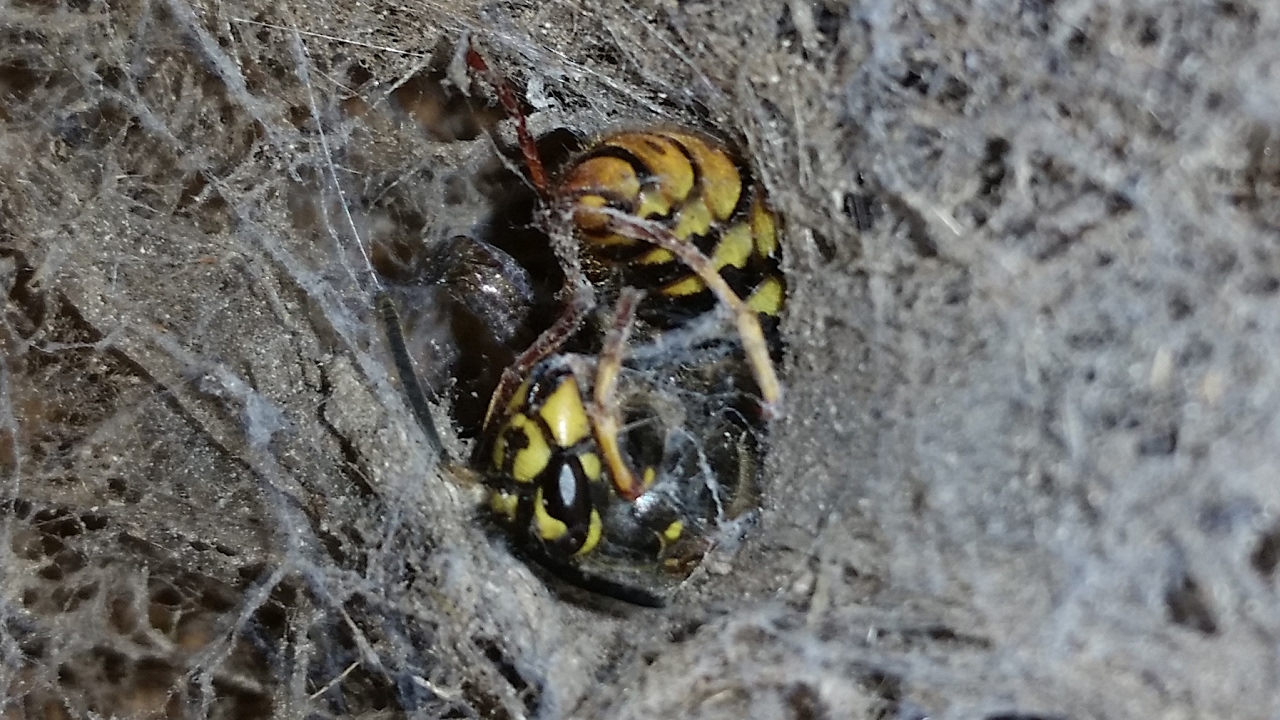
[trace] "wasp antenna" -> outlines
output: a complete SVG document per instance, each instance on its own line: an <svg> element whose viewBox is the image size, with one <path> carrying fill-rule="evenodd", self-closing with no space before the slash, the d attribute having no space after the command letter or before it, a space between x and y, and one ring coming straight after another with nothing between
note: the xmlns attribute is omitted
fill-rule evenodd
<svg viewBox="0 0 1280 720"><path fill-rule="evenodd" d="M383 326L388 339L395 366L411 408L429 443L443 459L445 455L444 448L430 411L427 399L413 366L404 338L401 322L394 302L389 293L384 291L379 293L377 303Z"/></svg>

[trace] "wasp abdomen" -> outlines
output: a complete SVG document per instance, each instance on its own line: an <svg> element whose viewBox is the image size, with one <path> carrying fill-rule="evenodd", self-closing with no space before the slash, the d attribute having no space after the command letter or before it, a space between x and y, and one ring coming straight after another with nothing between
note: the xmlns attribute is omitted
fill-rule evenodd
<svg viewBox="0 0 1280 720"><path fill-rule="evenodd" d="M659 326L674 325L712 309L716 301L703 281L669 251L614 229L610 219L616 212L657 223L679 240L693 243L711 262L733 290L761 315L777 316L784 300L785 288L780 271L776 219L750 175L749 169L718 142L688 132L664 131L618 133L604 138L565 172L556 194L571 204L574 222L592 259L607 266L621 268L623 284L648 290L652 299L642 315Z"/></svg>

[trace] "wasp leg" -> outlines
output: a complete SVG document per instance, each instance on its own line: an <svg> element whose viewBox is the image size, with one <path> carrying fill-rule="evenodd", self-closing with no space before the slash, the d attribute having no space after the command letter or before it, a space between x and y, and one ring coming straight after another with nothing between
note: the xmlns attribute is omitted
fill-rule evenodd
<svg viewBox="0 0 1280 720"><path fill-rule="evenodd" d="M444 454L443 444L431 415L426 397L413 366L407 349L399 316L391 296L384 291L379 294L377 302L384 330L387 335L395 366L411 408L430 444L442 458Z"/></svg>
<svg viewBox="0 0 1280 720"><path fill-rule="evenodd" d="M709 259L691 243L682 241L664 227L611 208L603 208L599 211L609 216L611 229L618 234L651 243L672 253L694 272L713 293L721 304L729 308L734 315L735 324L743 345L744 351L763 400L762 412L766 418L776 417L781 411L782 390L757 313L735 293L717 271Z"/></svg>
<svg viewBox="0 0 1280 720"><path fill-rule="evenodd" d="M515 391L538 363L555 353L579 328L594 302L594 297L589 293L575 293L553 325L544 332L504 370L490 400L482 428L487 433L506 416L506 409Z"/></svg>
<svg viewBox="0 0 1280 720"><path fill-rule="evenodd" d="M592 403L588 409L597 445L608 469L613 485L619 496L629 502L641 496L654 481L654 468L647 468L638 480L620 451L618 438L621 431L620 413L614 393L625 347L634 321L636 308L644 293L629 287L622 290L615 312L614 324L607 336L597 361Z"/></svg>

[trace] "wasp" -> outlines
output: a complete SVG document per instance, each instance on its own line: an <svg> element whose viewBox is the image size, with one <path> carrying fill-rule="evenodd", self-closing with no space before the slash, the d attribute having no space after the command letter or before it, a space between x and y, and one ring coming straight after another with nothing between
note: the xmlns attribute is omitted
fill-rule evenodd
<svg viewBox="0 0 1280 720"><path fill-rule="evenodd" d="M675 126L614 131L590 143L552 175L545 167L512 88L472 45L464 49L467 67L487 80L514 123L527 177L539 199L539 223L555 246L564 278L562 312L500 374L481 424L470 464L484 476L490 515L508 531L518 552L575 586L640 605L661 605L714 544L716 532L754 508L764 425L778 411L782 393L776 370L782 352L777 320L786 302L778 221L748 163L708 134ZM484 308L483 295L466 289L524 288L530 284L524 270L493 246L463 242L461 256L486 259L452 275L465 279L460 301ZM510 293L496 293L501 305L512 305ZM727 335L722 313L729 314L734 332Z"/></svg>

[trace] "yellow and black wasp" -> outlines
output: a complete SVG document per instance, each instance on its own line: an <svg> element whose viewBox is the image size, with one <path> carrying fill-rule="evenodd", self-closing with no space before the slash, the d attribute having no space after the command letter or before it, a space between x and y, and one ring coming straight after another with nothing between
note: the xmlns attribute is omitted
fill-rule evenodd
<svg viewBox="0 0 1280 720"><path fill-rule="evenodd" d="M490 514L508 530L518 551L574 586L642 605L660 605L714 543L717 530L754 507L764 425L782 402L775 366L782 356L777 323L786 297L777 220L749 166L722 143L696 131L672 127L617 131L589 144L552 176L547 172L511 88L473 47L466 47L466 63L486 79L515 123L528 177L540 200L539 222L549 238L572 238L569 249L560 248L561 312L499 376L481 423L471 464L484 477ZM478 240L456 239L448 243L453 258L464 258L463 269L437 272L455 278L459 300L483 317L496 305L510 310L491 319L509 339L527 322L528 271L500 249ZM402 351L397 360L401 374L413 374ZM729 334L720 309L728 310L735 332Z"/></svg>

